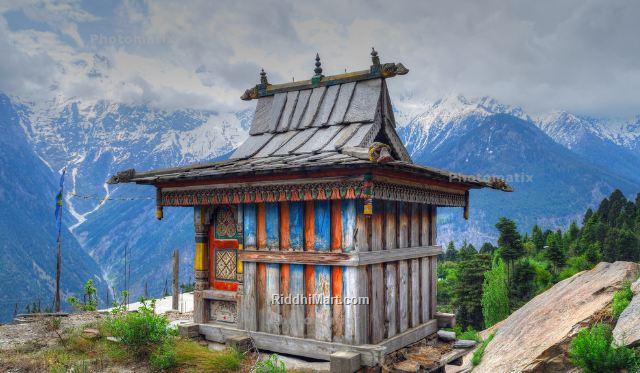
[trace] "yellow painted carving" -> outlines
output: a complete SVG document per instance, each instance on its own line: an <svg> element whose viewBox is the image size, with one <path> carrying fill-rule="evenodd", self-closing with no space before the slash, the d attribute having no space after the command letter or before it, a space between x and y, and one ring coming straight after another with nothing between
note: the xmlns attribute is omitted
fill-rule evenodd
<svg viewBox="0 0 640 373"><path fill-rule="evenodd" d="M237 263L237 272L238 274L242 274L243 272L243 262L240 260L238 260ZM243 250L243 245L241 244L238 245L238 251Z"/></svg>
<svg viewBox="0 0 640 373"><path fill-rule="evenodd" d="M197 270L205 270L207 269L205 253L205 245L202 243L196 243L196 248L194 262L194 269Z"/></svg>

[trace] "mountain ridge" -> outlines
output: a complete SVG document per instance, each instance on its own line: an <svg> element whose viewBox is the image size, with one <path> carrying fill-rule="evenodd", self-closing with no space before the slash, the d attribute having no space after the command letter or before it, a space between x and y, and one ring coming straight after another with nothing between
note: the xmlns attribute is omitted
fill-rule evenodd
<svg viewBox="0 0 640 373"><path fill-rule="evenodd" d="M70 233L89 256L96 262L113 291L123 290L124 249L131 251L132 279L130 289L134 296L142 293L145 287L154 295L162 291L169 272L170 252L177 247L181 252L181 281L187 282L192 272L193 242L192 212L188 209L166 209L163 222L154 220L153 188L129 185L109 186L104 183L112 173L131 168L142 170L211 161L224 156L246 138L252 115L250 110L232 113L192 110L163 111L147 106L131 106L102 101L90 105L74 100L61 100L51 104L20 103L21 127L33 153L53 170L67 166L69 170L67 208L74 220L69 223ZM579 152L582 138L569 146L561 141L571 133L555 129L564 126L559 116L543 125L519 107L505 105L489 97L470 99L460 95L451 95L432 103L398 102L394 109L399 134L416 162L457 172L485 175L533 175L532 183L514 184L516 192L511 194L483 191L472 191L471 219L466 223L457 209L442 209L439 219L442 243L450 239L467 240L475 244L496 240L493 225L500 214L517 220L523 230L535 223L551 228L568 225L571 220L577 220L586 207L594 205L616 187L632 194L637 183L623 168L608 170ZM633 163L633 155L640 152L634 148L633 137L601 153L612 152ZM540 199L539 203L531 203L528 199ZM563 196L547 202L550 196ZM546 172L545 163L551 168L553 172ZM609 130L606 136L613 136L615 131ZM633 127L632 121L623 128Z"/></svg>

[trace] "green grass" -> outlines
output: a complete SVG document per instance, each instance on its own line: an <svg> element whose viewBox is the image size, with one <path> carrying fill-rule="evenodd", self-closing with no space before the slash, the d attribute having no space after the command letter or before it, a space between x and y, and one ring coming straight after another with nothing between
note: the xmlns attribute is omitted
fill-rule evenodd
<svg viewBox="0 0 640 373"><path fill-rule="evenodd" d="M614 293L611 309L612 311L612 316L617 320L623 311L624 311L631 301L633 297L633 294L631 290L631 282L625 281L622 288Z"/></svg>
<svg viewBox="0 0 640 373"><path fill-rule="evenodd" d="M494 333L491 333L486 340L484 340L473 354L472 359L472 364L473 366L477 366L481 361L484 354L485 350L488 345L492 340L494 336Z"/></svg>
<svg viewBox="0 0 640 373"><path fill-rule="evenodd" d="M581 330L572 340L568 351L571 362L577 367L581 368L585 373L608 372L615 372L623 370L632 371L636 371L637 367L640 362L640 358L634 350L623 346L617 346L611 341L613 340L611 328L608 324L596 324L592 327Z"/></svg>
<svg viewBox="0 0 640 373"><path fill-rule="evenodd" d="M232 372L238 370L244 357L241 353L233 349L228 349L221 351L212 351L190 340L176 339L175 343L176 363L180 366L187 367L191 367L198 371Z"/></svg>
<svg viewBox="0 0 640 373"><path fill-rule="evenodd" d="M479 332L474 329L469 325L465 331L458 324L453 328L447 328L446 331L452 331L456 333L456 338L463 340L473 340L481 344L482 340L479 334Z"/></svg>

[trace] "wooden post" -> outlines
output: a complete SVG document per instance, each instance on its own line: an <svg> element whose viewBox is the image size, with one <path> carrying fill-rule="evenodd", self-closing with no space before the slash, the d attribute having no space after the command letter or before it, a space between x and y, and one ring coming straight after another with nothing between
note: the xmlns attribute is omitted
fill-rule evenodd
<svg viewBox="0 0 640 373"><path fill-rule="evenodd" d="M56 284L55 297L54 308L55 312L60 312L61 305L60 298L60 287L61 265L61 243L60 234L58 235L57 250L56 273Z"/></svg>
<svg viewBox="0 0 640 373"><path fill-rule="evenodd" d="M179 309L179 252L177 249L173 251L172 259L173 261L173 270L172 287L173 285L172 292L172 309L177 310Z"/></svg>
<svg viewBox="0 0 640 373"><path fill-rule="evenodd" d="M207 303L204 298L202 291L209 288L209 256L208 241L209 215L209 209L205 206L194 206L194 216L195 238L196 247L194 259L195 284L194 299L194 323L207 323L209 313Z"/></svg>

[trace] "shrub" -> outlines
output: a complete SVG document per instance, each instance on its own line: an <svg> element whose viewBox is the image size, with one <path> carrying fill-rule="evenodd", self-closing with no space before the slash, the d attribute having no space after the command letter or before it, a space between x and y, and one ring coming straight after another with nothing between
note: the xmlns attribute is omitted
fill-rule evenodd
<svg viewBox="0 0 640 373"><path fill-rule="evenodd" d="M284 363L278 359L276 354L271 354L267 359L260 361L256 364L256 368L255 373L285 373L286 369Z"/></svg>
<svg viewBox="0 0 640 373"><path fill-rule="evenodd" d="M612 313L613 317L617 319L630 303L633 297L633 294L631 290L631 285L629 281L625 281L622 288L614 293L612 304Z"/></svg>
<svg viewBox="0 0 640 373"><path fill-rule="evenodd" d="M475 366L479 364L480 363L486 348L488 345L492 340L494 336L494 333L493 333L489 335L487 339L483 341L476 351L473 353L472 360L472 365Z"/></svg>
<svg viewBox="0 0 640 373"><path fill-rule="evenodd" d="M586 372L610 372L617 371L621 369L633 369L638 362L638 358L633 350L623 346L617 346L612 343L612 335L611 326L604 324L595 324L592 328L581 330L573 339L569 348L569 356L572 363Z"/></svg>
<svg viewBox="0 0 640 373"><path fill-rule="evenodd" d="M93 280L89 279L84 286L84 302L80 302L76 297L72 296L68 297L67 300L74 308L80 311L95 311L97 308L97 290L93 283Z"/></svg>
<svg viewBox="0 0 640 373"><path fill-rule="evenodd" d="M169 321L165 316L155 314L155 300L148 301L141 297L140 301L142 304L137 312L133 312L127 313L125 307L121 306L114 308L112 317L107 320L106 325L107 330L115 337L119 338L121 342L129 351L138 356L147 356L157 347L165 343L175 332L168 327Z"/></svg>

